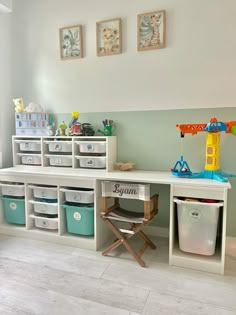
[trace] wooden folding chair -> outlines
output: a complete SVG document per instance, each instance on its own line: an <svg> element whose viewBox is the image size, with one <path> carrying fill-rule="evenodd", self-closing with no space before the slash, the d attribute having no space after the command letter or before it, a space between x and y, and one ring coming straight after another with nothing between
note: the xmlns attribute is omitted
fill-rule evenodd
<svg viewBox="0 0 236 315"><path fill-rule="evenodd" d="M142 230L146 226L150 223L153 218L158 212L158 194L153 195L150 199L150 184L139 184L118 182L106 181L102 181L102 208L101 217L114 234L116 237L115 241L106 249L101 253L106 256L108 253L122 244L137 261L144 268L146 263L142 260L141 256L149 245L153 250L157 247L155 245ZM141 200L144 202L144 210L141 212L132 211L121 208L119 202L121 198ZM145 241L142 247L137 253L128 242L128 240L137 233ZM129 225L129 229L120 227L120 222L125 223ZM109 206L109 198L113 198L114 202Z"/></svg>

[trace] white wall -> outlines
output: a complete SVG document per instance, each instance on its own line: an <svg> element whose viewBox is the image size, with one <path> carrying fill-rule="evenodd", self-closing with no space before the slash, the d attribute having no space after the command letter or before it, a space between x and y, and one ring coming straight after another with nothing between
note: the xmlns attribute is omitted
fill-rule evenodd
<svg viewBox="0 0 236 315"><path fill-rule="evenodd" d="M3 167L11 166L12 157L11 148L11 137L14 133L14 108L12 104L12 94L11 57L12 53L11 36L11 14L0 14L0 36L1 40L4 44L0 50L0 167L5 166Z"/></svg>
<svg viewBox="0 0 236 315"><path fill-rule="evenodd" d="M12 10L12 0L0 0L0 12L11 12Z"/></svg>
<svg viewBox="0 0 236 315"><path fill-rule="evenodd" d="M235 56L236 46L235 30L236 26L236 0L200 0L196 1L182 0L137 0L133 1L121 0L117 1L103 0L97 1L85 0L15 0L14 5L15 32L14 43L17 48L16 57L16 65L21 74L15 75L18 79L14 93L24 97L26 101L35 101L40 103L48 110L61 113L77 109L82 112L136 110L166 109L212 107L235 107L236 60ZM138 13L160 10L165 9L167 13L167 41L165 49L137 52L136 47L136 17ZM96 57L96 22L101 20L121 17L123 26L123 53L119 55ZM59 43L58 28L76 24L82 24L84 28L84 58L62 62L59 57Z"/></svg>

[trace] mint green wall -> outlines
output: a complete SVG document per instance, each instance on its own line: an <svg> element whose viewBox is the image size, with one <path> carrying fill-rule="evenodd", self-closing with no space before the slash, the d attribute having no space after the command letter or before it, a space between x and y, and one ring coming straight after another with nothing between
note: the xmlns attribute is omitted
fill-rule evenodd
<svg viewBox="0 0 236 315"><path fill-rule="evenodd" d="M176 123L207 123L212 117L216 117L220 121L225 121L236 120L236 108L219 108L217 109L200 109L178 110L140 111L124 112L84 113L80 114L79 121L92 123L96 130L102 127L101 121L106 118L113 119L117 127L115 132L118 142L118 161L132 161L136 163L136 169L151 170L169 171L174 165L176 161L180 156L180 135L176 127ZM201 171L204 167L205 161L205 147L206 133L202 132L194 136L187 134L183 140L183 150L184 156L193 172ZM236 174L236 137L230 134L221 133L221 161L220 166L223 171ZM169 185L153 185L152 190L160 192L160 212L154 224L163 227L168 227L169 223ZM236 179L230 179L233 188L229 191L228 208L227 236L236 236ZM71 119L70 113L64 114L55 115L57 126L62 119L68 124Z"/></svg>

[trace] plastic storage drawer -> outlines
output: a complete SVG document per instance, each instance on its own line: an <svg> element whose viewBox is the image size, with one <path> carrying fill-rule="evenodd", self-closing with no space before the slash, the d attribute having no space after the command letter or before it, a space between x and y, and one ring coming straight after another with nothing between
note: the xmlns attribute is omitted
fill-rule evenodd
<svg viewBox="0 0 236 315"><path fill-rule="evenodd" d="M21 158L22 164L31 165L41 165L41 155L37 154L29 154L17 153Z"/></svg>
<svg viewBox="0 0 236 315"><path fill-rule="evenodd" d="M40 202L31 200L28 202L33 204L34 212L38 213L56 215L54 214L58 214L58 204L56 203L52 203Z"/></svg>
<svg viewBox="0 0 236 315"><path fill-rule="evenodd" d="M220 202L211 203L186 201L175 198L174 200L177 205L178 220L179 242L179 246L182 251L187 252L198 254L207 255L213 255L215 252L215 248L217 232L218 221L219 215L219 208L224 204Z"/></svg>
<svg viewBox="0 0 236 315"><path fill-rule="evenodd" d="M90 168L105 169L106 167L106 158L104 157L98 157L82 156L78 156L77 159L79 159L79 163L81 168Z"/></svg>
<svg viewBox="0 0 236 315"><path fill-rule="evenodd" d="M72 157L70 156L54 156L46 155L49 159L49 163L51 166L68 167L72 167Z"/></svg>
<svg viewBox="0 0 236 315"><path fill-rule="evenodd" d="M62 152L67 153L65 152L71 153L72 151L72 142L70 141L46 141L44 142L48 144L48 148L49 152Z"/></svg>
<svg viewBox="0 0 236 315"><path fill-rule="evenodd" d="M25 189L24 184L18 183L0 183L1 188L3 197L4 196L8 196L21 197L23 198L25 195Z"/></svg>
<svg viewBox="0 0 236 315"><path fill-rule="evenodd" d="M79 206L73 205L64 203L66 204L60 205L65 209L66 215L67 231L70 233L84 235L89 236L94 235L94 206L93 204L84 206L83 205Z"/></svg>
<svg viewBox="0 0 236 315"><path fill-rule="evenodd" d="M75 189L69 188L61 189L61 191L65 193L65 197L66 201L71 202L84 203L88 204L89 203L93 203L94 201L94 191L93 189L79 188L73 188Z"/></svg>
<svg viewBox="0 0 236 315"><path fill-rule="evenodd" d="M80 141L76 141L76 144L79 144L79 151L82 153L102 153L100 154L106 153L106 142L102 141L92 141L88 142Z"/></svg>
<svg viewBox="0 0 236 315"><path fill-rule="evenodd" d="M40 152L41 150L41 142L37 140L15 140L16 143L19 143L20 151L27 151Z"/></svg>
<svg viewBox="0 0 236 315"><path fill-rule="evenodd" d="M37 216L33 216L35 224L36 227L46 229L53 230L57 230L58 228L58 218L50 218Z"/></svg>
<svg viewBox="0 0 236 315"><path fill-rule="evenodd" d="M18 199L3 197L0 198L3 200L3 205L5 220L9 223L11 223L21 225L25 225L25 200L23 199Z"/></svg>
<svg viewBox="0 0 236 315"><path fill-rule="evenodd" d="M33 191L33 196L38 199L48 200L57 201L57 188L55 187L41 186L37 186L29 185L29 189L30 187Z"/></svg>

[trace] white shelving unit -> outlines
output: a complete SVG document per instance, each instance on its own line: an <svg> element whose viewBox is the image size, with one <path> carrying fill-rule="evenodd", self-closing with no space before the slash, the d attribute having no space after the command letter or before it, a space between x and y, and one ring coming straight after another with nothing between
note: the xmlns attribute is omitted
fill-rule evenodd
<svg viewBox="0 0 236 315"><path fill-rule="evenodd" d="M114 136L109 137L99 136L95 136L65 137L61 136L57 137L53 136L12 136L13 156L13 162L14 166L25 165L48 167L60 167L82 169L93 169L111 171L116 160L117 154L117 150L116 137Z"/></svg>
<svg viewBox="0 0 236 315"><path fill-rule="evenodd" d="M212 187L193 187L185 185L172 185L170 199L170 236L169 257L169 261L170 265L174 265L194 269L220 274L224 274L225 254L226 227L227 205L227 188L224 189ZM216 249L214 254L210 256L205 255L195 254L184 252L179 248L178 230L177 217L177 206L173 199L177 197L201 198L210 199L221 201L223 205L220 209L218 229L218 234L216 244Z"/></svg>

